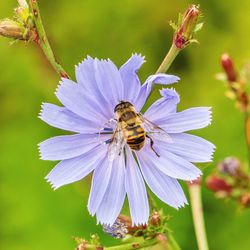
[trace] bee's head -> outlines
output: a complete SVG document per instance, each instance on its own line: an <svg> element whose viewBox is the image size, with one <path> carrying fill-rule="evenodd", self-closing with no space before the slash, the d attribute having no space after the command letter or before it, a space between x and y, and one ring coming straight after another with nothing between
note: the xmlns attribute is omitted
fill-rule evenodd
<svg viewBox="0 0 250 250"><path fill-rule="evenodd" d="M133 106L130 102L126 101L121 101L115 106L114 111L114 112L118 112L125 109L126 108Z"/></svg>

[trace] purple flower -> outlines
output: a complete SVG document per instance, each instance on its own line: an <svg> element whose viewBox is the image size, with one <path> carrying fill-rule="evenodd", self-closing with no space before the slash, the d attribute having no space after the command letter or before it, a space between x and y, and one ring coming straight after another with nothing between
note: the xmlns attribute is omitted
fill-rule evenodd
<svg viewBox="0 0 250 250"><path fill-rule="evenodd" d="M203 173L190 162L210 162L215 145L199 137L184 132L205 127L210 123L210 108L204 107L191 108L177 113L176 108L179 101L179 95L172 89L164 89L160 91L162 97L158 100L141 116L140 112L151 91L153 84L170 84L180 80L176 76L164 74L150 75L142 86L137 75L138 70L144 62L144 57L135 54L119 69L109 60L100 60L89 57L76 67L76 77L77 83L63 78L55 94L64 107L47 103L43 103L40 118L51 126L77 133L72 135L53 137L39 144L42 160L61 160L46 178L55 189L83 178L93 171L91 190L88 202L88 209L91 215L96 215L98 223L113 225L121 210L127 194L133 225L147 224L149 213L149 207L145 182L154 193L164 202L175 208L183 207L188 202L177 179L189 181L196 179Z"/></svg>

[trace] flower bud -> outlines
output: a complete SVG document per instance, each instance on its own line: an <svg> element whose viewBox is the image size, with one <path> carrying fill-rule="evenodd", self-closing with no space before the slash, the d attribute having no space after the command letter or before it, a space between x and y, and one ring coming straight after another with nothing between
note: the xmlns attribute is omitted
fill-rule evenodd
<svg viewBox="0 0 250 250"><path fill-rule="evenodd" d="M198 18L200 15L200 11L198 6L194 5L193 5L189 7L183 16L181 22L176 29L173 40L174 43L177 48L182 49L190 43L193 37L193 33L197 31L194 30L197 28L197 22ZM203 24L200 24L200 29L202 25Z"/></svg>
<svg viewBox="0 0 250 250"><path fill-rule="evenodd" d="M5 37L17 39L24 40L26 40L25 35L25 29L17 22L13 20L7 19L3 19L5 20L0 21L0 35L1 35Z"/></svg>
<svg viewBox="0 0 250 250"><path fill-rule="evenodd" d="M239 171L241 167L241 163L240 162L237 158L232 157L228 157L223 160L224 161L219 162L218 166L217 167L220 173L227 174L232 176L236 175L238 171Z"/></svg>
<svg viewBox="0 0 250 250"><path fill-rule="evenodd" d="M151 215L150 221L153 226L159 226L161 222L161 217L159 213L157 212L153 212L152 217Z"/></svg>
<svg viewBox="0 0 250 250"><path fill-rule="evenodd" d="M231 57L227 54L223 54L221 57L221 64L226 74L227 78L227 79L229 82L233 82L237 81L237 76L233 62Z"/></svg>
<svg viewBox="0 0 250 250"><path fill-rule="evenodd" d="M207 188L215 192L224 192L228 194L230 194L232 190L232 186L231 186L223 179L214 175L213 176L209 176L206 181L206 184Z"/></svg>

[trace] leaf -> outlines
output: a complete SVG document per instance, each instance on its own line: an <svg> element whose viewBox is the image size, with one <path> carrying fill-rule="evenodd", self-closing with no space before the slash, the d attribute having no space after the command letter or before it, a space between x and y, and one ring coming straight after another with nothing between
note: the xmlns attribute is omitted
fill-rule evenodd
<svg viewBox="0 0 250 250"><path fill-rule="evenodd" d="M195 27L193 32L195 33L199 31L203 28L204 23L198 23Z"/></svg>
<svg viewBox="0 0 250 250"><path fill-rule="evenodd" d="M169 21L169 24L173 29L175 32L178 28L177 24L172 21Z"/></svg>

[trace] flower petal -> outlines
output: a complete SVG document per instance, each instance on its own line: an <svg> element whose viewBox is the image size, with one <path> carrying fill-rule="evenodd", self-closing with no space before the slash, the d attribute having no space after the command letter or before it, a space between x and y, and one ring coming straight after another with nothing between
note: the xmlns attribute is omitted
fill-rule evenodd
<svg viewBox="0 0 250 250"><path fill-rule="evenodd" d="M121 67L119 71L120 71L121 76L124 86L123 100L125 101L129 101L133 104L135 100L139 93L141 86L140 81L138 77L137 72L145 61L143 56L137 54L133 54L129 60L123 65Z"/></svg>
<svg viewBox="0 0 250 250"><path fill-rule="evenodd" d="M92 216L96 213L106 191L109 183L112 169L113 165L113 162L108 160L107 156L102 164L101 164L95 169L92 180L91 189L88 201L88 209L90 213Z"/></svg>
<svg viewBox="0 0 250 250"><path fill-rule="evenodd" d="M63 79L57 89L56 94L57 97L63 105L71 111L80 116L97 124L101 128L108 118L102 111L104 111L100 108L100 104L98 104L95 100L95 96L91 96L86 94L80 84L75 84L75 83L68 79ZM110 116L109 119L111 118Z"/></svg>
<svg viewBox="0 0 250 250"><path fill-rule="evenodd" d="M151 105L145 113L145 117L147 117L147 119L153 122L156 120L158 120L164 118L168 115L176 112L177 104L178 104L180 100L179 96L175 90L173 89L162 89L160 92L162 96L162 98L161 98Z"/></svg>
<svg viewBox="0 0 250 250"><path fill-rule="evenodd" d="M144 158L140 159L140 166L145 180L152 191L154 193L164 202L175 208L178 208L183 206L188 203L182 189L177 180L166 175L162 172L156 168L152 167L149 162L148 163Z"/></svg>
<svg viewBox="0 0 250 250"><path fill-rule="evenodd" d="M46 177L47 181L51 183L53 188L56 189L62 186L79 180L83 178L87 175L101 163L104 159L107 151L105 146L101 145L90 151L80 156L70 159L64 160L57 164L52 170Z"/></svg>
<svg viewBox="0 0 250 250"><path fill-rule="evenodd" d="M180 134L172 134L170 135L173 141L171 144L162 142L161 146L163 146L166 150L171 152L191 162L207 162L212 161L212 155L214 151L215 147L213 144L206 140L200 137L193 135L182 133Z"/></svg>
<svg viewBox="0 0 250 250"><path fill-rule="evenodd" d="M95 59L94 59L89 56L84 60L84 61L77 66L76 67L76 76L77 82L81 85L84 90L85 93L91 97L96 97L94 98L100 102L101 107L105 108L106 113L110 118L113 114L113 110L112 107L109 107L108 103L104 97L102 91L100 90L96 81L96 72Z"/></svg>
<svg viewBox="0 0 250 250"><path fill-rule="evenodd" d="M149 76L145 82L142 86L139 94L137 97L134 105L137 111L139 112L144 105L152 89L153 84L171 84L176 82L179 81L180 78L176 76L160 73L161 74L157 74Z"/></svg>
<svg viewBox="0 0 250 250"><path fill-rule="evenodd" d="M110 139L111 135L86 134L76 134L74 135L58 136L46 140L39 144L39 148L41 156L41 159L46 160L60 160L69 159L84 154L90 150Z"/></svg>
<svg viewBox="0 0 250 250"><path fill-rule="evenodd" d="M96 82L100 91L106 100L109 104L113 111L115 107L119 102L123 100L123 84L120 73L116 66L115 66L111 60L99 60L95 59L94 65L95 69L95 74Z"/></svg>
<svg viewBox="0 0 250 250"><path fill-rule="evenodd" d="M171 114L165 118L155 121L158 125L168 133L180 133L191 130L199 129L205 127L209 125L211 121L211 111L209 107L199 107L195 108L191 108L177 113Z"/></svg>
<svg viewBox="0 0 250 250"><path fill-rule="evenodd" d="M128 147L126 151L127 155L127 160L125 178L125 188L126 192L127 192L131 216L133 225L137 226L141 224L147 224L149 215L149 207L147 194L145 185L138 166L129 148Z"/></svg>
<svg viewBox="0 0 250 250"><path fill-rule="evenodd" d="M140 150L137 154L139 161L147 164L152 167L157 168L164 173L170 177L189 181L197 179L202 173L200 170L191 163L186 160L185 159L178 156L165 150L158 141L159 145L157 145L160 151L159 150L160 157L156 156L155 152L153 151L147 143L142 150Z"/></svg>
<svg viewBox="0 0 250 250"><path fill-rule="evenodd" d="M97 219L97 221L101 223L102 224L113 225L119 214L122 208L124 201L126 192L125 191L125 187L124 183L125 177L125 167L124 156L122 153L121 156L117 157L114 161L114 162L110 179L108 187L101 203L96 213Z"/></svg>
<svg viewBox="0 0 250 250"><path fill-rule="evenodd" d="M41 112L40 113L39 118L48 124L54 127L69 131L81 133L90 133L94 132L94 133L98 132L99 128L99 126L91 121L85 119L68 110L68 109L64 107L60 107L56 105L48 103L43 103Z"/></svg>

